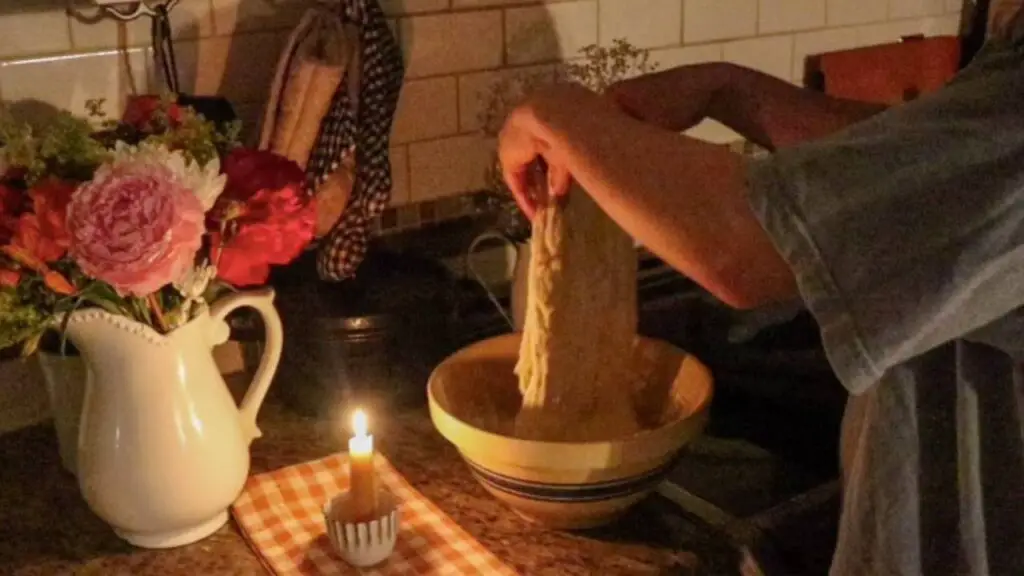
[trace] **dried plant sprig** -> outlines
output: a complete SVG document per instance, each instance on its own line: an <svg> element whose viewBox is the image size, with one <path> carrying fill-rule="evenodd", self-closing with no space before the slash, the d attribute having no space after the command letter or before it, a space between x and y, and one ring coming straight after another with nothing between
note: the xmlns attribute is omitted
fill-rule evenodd
<svg viewBox="0 0 1024 576"><path fill-rule="evenodd" d="M596 92L603 93L612 85L623 80L655 71L659 64L651 61L649 50L637 48L622 38L613 40L611 46L588 45L581 50L583 57L580 62L568 62L564 68L564 73L568 80L581 84Z"/></svg>

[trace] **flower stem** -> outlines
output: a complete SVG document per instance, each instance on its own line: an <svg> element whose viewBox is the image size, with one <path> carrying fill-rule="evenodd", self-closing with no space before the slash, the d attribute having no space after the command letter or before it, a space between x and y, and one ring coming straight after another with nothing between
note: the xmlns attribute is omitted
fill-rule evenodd
<svg viewBox="0 0 1024 576"><path fill-rule="evenodd" d="M153 293L147 296L147 300L150 308L153 312L157 326L163 334L168 332L168 327L156 294Z"/></svg>

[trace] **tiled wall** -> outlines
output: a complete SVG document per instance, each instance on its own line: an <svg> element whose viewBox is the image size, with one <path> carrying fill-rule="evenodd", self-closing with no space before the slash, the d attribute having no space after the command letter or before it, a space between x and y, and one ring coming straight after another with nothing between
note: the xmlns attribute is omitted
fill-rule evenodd
<svg viewBox="0 0 1024 576"><path fill-rule="evenodd" d="M633 43L653 50L653 57L663 68L700 61L725 60L747 65L798 83L806 54L889 41L904 35L957 33L963 0L382 0L406 54L408 75L393 133L394 201L399 205L448 197L480 188L490 146L475 134L478 96L502 70L542 67L575 54L584 45L625 37ZM120 27L109 20L91 24L67 16L62 0L0 1L0 96L8 100L30 98L81 111L86 99L105 96L116 110L123 94L151 89L152 68L147 49L148 21ZM272 71L289 27L295 23L304 5L296 0L183 0L173 15L184 90L205 94L221 93L231 99L252 130L256 130ZM735 136L722 127L707 123L694 130L697 136L716 141L734 141Z"/></svg>

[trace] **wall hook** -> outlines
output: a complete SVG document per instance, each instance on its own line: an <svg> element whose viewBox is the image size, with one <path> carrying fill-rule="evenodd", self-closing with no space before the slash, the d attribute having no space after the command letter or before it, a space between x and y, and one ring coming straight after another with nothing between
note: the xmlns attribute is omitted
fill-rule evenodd
<svg viewBox="0 0 1024 576"><path fill-rule="evenodd" d="M134 2L122 0L90 0L89 4L98 7L103 14L121 21L132 21L142 17L156 18L158 14L157 8L162 4L168 13L178 4L180 0L141 0ZM68 11L78 17L83 17L71 4L75 0L70 0Z"/></svg>

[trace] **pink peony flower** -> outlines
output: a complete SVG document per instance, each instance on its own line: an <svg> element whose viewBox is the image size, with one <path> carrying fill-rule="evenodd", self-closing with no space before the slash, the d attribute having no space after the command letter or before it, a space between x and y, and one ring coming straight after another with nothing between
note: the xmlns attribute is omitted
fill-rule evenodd
<svg viewBox="0 0 1024 576"><path fill-rule="evenodd" d="M101 167L92 181L84 184L76 191L68 208L67 226L71 238L69 252L85 273L112 286L120 294L144 297L183 277L192 266L204 232L204 211L199 199L166 166L145 162L125 162Z"/></svg>

